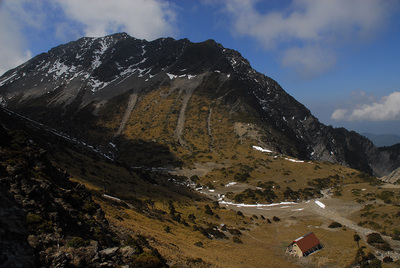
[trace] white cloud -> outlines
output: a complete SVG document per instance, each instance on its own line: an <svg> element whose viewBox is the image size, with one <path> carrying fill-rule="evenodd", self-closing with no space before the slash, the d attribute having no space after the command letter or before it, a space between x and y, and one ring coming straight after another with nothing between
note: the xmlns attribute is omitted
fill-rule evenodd
<svg viewBox="0 0 400 268"><path fill-rule="evenodd" d="M25 8L35 3L29 0L21 0L19 1L1 1L0 6L0 75L12 68L16 67L31 58L31 51L27 49L27 41L22 32L23 25L28 24L35 28L40 27L42 20L42 12L27 12L29 11Z"/></svg>
<svg viewBox="0 0 400 268"><path fill-rule="evenodd" d="M83 34L86 36L98 37L117 32L125 32L137 38L151 39L167 35L174 35L177 30L173 26L175 21L176 15L172 4L168 2L159 0L87 0L83 1L73 0L58 0L58 3L62 8L67 18L79 23L83 26Z"/></svg>
<svg viewBox="0 0 400 268"><path fill-rule="evenodd" d="M400 120L400 92L394 92L389 95L383 97L378 101L368 104L357 105L353 108L338 109L333 112L331 119L338 121L381 121L396 120Z"/></svg>
<svg viewBox="0 0 400 268"><path fill-rule="evenodd" d="M60 43L79 38L83 35L96 37L119 32L126 32L132 36L137 38L152 39L167 36L173 36L178 33L175 26L176 14L174 5L164 0L56 0L52 1L46 0L0 0L0 75L6 71L19 65L30 59L32 53L27 48L35 45L26 37L35 32L37 36L44 34L48 38Z"/></svg>
<svg viewBox="0 0 400 268"><path fill-rule="evenodd" d="M325 72L331 68L336 62L335 52L328 48L324 48L319 46L308 46L304 47L294 47L290 48L285 51L281 62L283 66L292 68L300 75L305 78L311 78L319 75Z"/></svg>
<svg viewBox="0 0 400 268"><path fill-rule="evenodd" d="M375 34L382 28L391 10L392 1L367 0L354 0L350 1L344 0L293 0L289 6L283 9L270 11L263 13L259 11L257 5L260 0L225 0L226 11L232 15L234 34L253 37L257 40L268 50L279 50L282 54L282 65L293 68L302 74L310 77L320 74L321 70L328 70L335 64L337 55L334 51L339 48L345 43L353 42L357 43L374 38Z"/></svg>

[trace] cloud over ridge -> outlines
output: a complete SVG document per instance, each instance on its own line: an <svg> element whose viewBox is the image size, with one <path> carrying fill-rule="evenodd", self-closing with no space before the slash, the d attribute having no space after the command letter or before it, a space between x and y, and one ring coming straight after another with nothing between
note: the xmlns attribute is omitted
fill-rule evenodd
<svg viewBox="0 0 400 268"><path fill-rule="evenodd" d="M0 45L0 76L6 71L17 66L30 59L32 54L27 48L30 40L28 36L30 32L51 32L51 37L64 42L70 41L82 36L98 37L118 32L126 32L134 37L151 40L163 36L173 36L177 34L176 20L177 14L175 5L165 0L86 0L82 1L74 0L54 0L50 1L22 0L0 0Z"/></svg>
<svg viewBox="0 0 400 268"><path fill-rule="evenodd" d="M293 68L300 75L307 78L315 77L330 69L335 65L337 56L336 50L340 49L342 42L354 42L359 43L372 38L382 27L391 11L391 1L367 0L354 0L350 1L342 0L294 0L289 7L278 11L274 10L263 13L257 9L258 0L233 0L224 2L226 11L231 14L233 22L233 30L237 35L253 37L268 50L283 50L281 58L282 65Z"/></svg>
<svg viewBox="0 0 400 268"><path fill-rule="evenodd" d="M153 39L168 34L174 35L175 31L173 24L176 18L176 13L169 2L160 0L87 0L83 1L61 0L56 0L63 10L68 18L82 24L83 30L85 36L98 37L117 32L125 32L138 38L149 39Z"/></svg>
<svg viewBox="0 0 400 268"><path fill-rule="evenodd" d="M370 104L364 104L354 108L343 108L337 109L332 113L331 119L338 121L379 121L400 120L400 92L394 92L386 96L382 97L379 101L374 102Z"/></svg>

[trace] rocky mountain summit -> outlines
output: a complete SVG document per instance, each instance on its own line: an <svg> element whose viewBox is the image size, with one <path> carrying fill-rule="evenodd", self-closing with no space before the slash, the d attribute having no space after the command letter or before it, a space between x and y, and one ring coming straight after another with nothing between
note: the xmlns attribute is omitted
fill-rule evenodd
<svg viewBox="0 0 400 268"><path fill-rule="evenodd" d="M400 165L400 154L388 147L380 151L366 138L354 132L323 125L311 114L309 110L284 91L276 81L254 70L239 52L226 48L212 40L194 44L186 39L161 38L150 42L134 38L122 33L99 38L83 38L54 48L5 73L0 79L0 103L3 108L52 128L70 138L95 147L109 157L133 166L155 166L159 167L189 165L205 158L211 161L234 161L240 153L251 154L253 146L260 146L276 154L283 154L305 160L319 160L342 164L378 176L386 175Z"/></svg>

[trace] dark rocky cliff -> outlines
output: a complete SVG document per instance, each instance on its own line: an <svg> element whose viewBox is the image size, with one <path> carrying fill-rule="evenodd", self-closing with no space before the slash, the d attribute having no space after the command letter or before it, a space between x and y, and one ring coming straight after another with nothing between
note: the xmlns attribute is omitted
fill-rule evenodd
<svg viewBox="0 0 400 268"><path fill-rule="evenodd" d="M82 184L70 181L67 173L53 166L46 155L46 151L39 148L23 131L15 131L8 133L0 125L0 239L0 267L113 267L127 265L133 267L141 267L136 259L143 251L142 247L134 242L132 236L129 245L124 242L128 236L114 233L106 218L105 214L99 205L93 201L92 195ZM162 260L157 259L157 264L163 265Z"/></svg>

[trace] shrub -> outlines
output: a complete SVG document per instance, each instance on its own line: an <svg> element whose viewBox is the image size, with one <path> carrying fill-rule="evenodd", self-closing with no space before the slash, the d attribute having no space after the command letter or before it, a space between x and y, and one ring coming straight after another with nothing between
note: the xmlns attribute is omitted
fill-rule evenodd
<svg viewBox="0 0 400 268"><path fill-rule="evenodd" d="M239 173L235 174L234 179L239 182L246 182L249 177L250 179L250 175L247 171L246 173L242 173L242 174Z"/></svg>
<svg viewBox="0 0 400 268"><path fill-rule="evenodd" d="M234 243L243 244L242 240L237 236L234 236L232 239L232 240Z"/></svg>
<svg viewBox="0 0 400 268"><path fill-rule="evenodd" d="M211 189L215 189L215 186L210 182L208 182L204 185L208 188Z"/></svg>
<svg viewBox="0 0 400 268"><path fill-rule="evenodd" d="M379 233L372 233L367 235L367 243L371 244L374 243L378 243L382 244L385 243L385 242Z"/></svg>
<svg viewBox="0 0 400 268"><path fill-rule="evenodd" d="M209 215L214 215L214 213L211 209L209 205L205 205L205 213Z"/></svg>
<svg viewBox="0 0 400 268"><path fill-rule="evenodd" d="M244 201L244 197L243 194L239 194L235 195L234 199L235 203L242 203Z"/></svg>
<svg viewBox="0 0 400 268"><path fill-rule="evenodd" d="M213 206L213 209L215 209L219 208L219 202L218 201L214 201L212 202Z"/></svg>
<svg viewBox="0 0 400 268"><path fill-rule="evenodd" d="M29 224L38 224L42 222L43 220L41 216L36 214L30 213L28 213L27 218L28 225Z"/></svg>
<svg viewBox="0 0 400 268"><path fill-rule="evenodd" d="M197 183L200 179L197 175L194 175L190 177L190 179L193 183Z"/></svg>
<svg viewBox="0 0 400 268"><path fill-rule="evenodd" d="M339 188L334 191L334 196L338 196L336 197L342 196L342 189L339 189Z"/></svg>
<svg viewBox="0 0 400 268"><path fill-rule="evenodd" d="M202 258L191 258L193 259L189 259L188 262L195 264L198 263L202 263L203 262Z"/></svg>
<svg viewBox="0 0 400 268"><path fill-rule="evenodd" d="M400 241L398 240L400 240L400 236L399 235L395 235L391 238L394 240Z"/></svg>
<svg viewBox="0 0 400 268"><path fill-rule="evenodd" d="M136 250L137 254L139 254L143 253L143 251L142 247L138 244L137 240L136 240L131 236L129 234L127 239L126 239L124 244L131 247L132 248Z"/></svg>
<svg viewBox="0 0 400 268"><path fill-rule="evenodd" d="M342 224L341 224L337 222L333 222L327 227L332 228L338 228L342 227Z"/></svg>
<svg viewBox="0 0 400 268"><path fill-rule="evenodd" d="M242 235L242 232L241 234L240 230L232 228L233 229L228 229L229 233L231 233L233 235Z"/></svg>
<svg viewBox="0 0 400 268"><path fill-rule="evenodd" d="M384 202L384 203L388 204L392 203L392 202L391 198L396 194L392 191L382 191L382 193L376 196L379 198L383 200Z"/></svg>
<svg viewBox="0 0 400 268"><path fill-rule="evenodd" d="M199 242L194 243L195 246L203 248L203 243L199 241Z"/></svg>
<svg viewBox="0 0 400 268"><path fill-rule="evenodd" d="M164 230L166 233L170 233L171 232L171 228L168 226L167 225L164 229Z"/></svg>
<svg viewBox="0 0 400 268"><path fill-rule="evenodd" d="M273 216L273 220L276 222L280 221L280 218L279 218L275 216Z"/></svg>
<svg viewBox="0 0 400 268"><path fill-rule="evenodd" d="M217 239L225 239L227 238L224 233L220 231L216 228L215 227L213 228L208 228L204 230L207 232L209 237L213 237Z"/></svg>
<svg viewBox="0 0 400 268"><path fill-rule="evenodd" d="M156 256L152 255L154 254L148 253L147 252L139 255L132 263L132 267L139 268L153 268L164 267L164 265L162 261Z"/></svg>
<svg viewBox="0 0 400 268"><path fill-rule="evenodd" d="M88 245L89 243L89 242L80 237L75 237L71 239L67 244L68 247L78 248L80 247L84 247Z"/></svg>
<svg viewBox="0 0 400 268"><path fill-rule="evenodd" d="M195 220L196 218L194 214L189 214L188 217L189 221L193 223L195 223Z"/></svg>
<svg viewBox="0 0 400 268"><path fill-rule="evenodd" d="M91 215L93 215L96 211L97 210L96 205L92 202L85 202L82 208L84 211Z"/></svg>
<svg viewBox="0 0 400 268"><path fill-rule="evenodd" d="M106 243L104 235L101 227L95 227L93 231L93 235L96 240L97 241L102 244L105 244Z"/></svg>
<svg viewBox="0 0 400 268"><path fill-rule="evenodd" d="M385 263L389 263L390 261L390 263L394 261L393 260L390 256L387 256L383 258L383 262Z"/></svg>
<svg viewBox="0 0 400 268"><path fill-rule="evenodd" d="M370 267L382 267L381 265L381 261L377 259L373 259L375 260L371 260L370 263Z"/></svg>
<svg viewBox="0 0 400 268"><path fill-rule="evenodd" d="M26 218L27 222L35 232L39 232L40 233L44 232L47 233L52 232L54 231L53 224L51 221L45 220L39 215L31 213L28 213Z"/></svg>
<svg viewBox="0 0 400 268"><path fill-rule="evenodd" d="M374 233L367 235L367 243L371 244L381 250L386 251L391 251L393 250L387 242L383 240L383 239L379 233Z"/></svg>
<svg viewBox="0 0 400 268"><path fill-rule="evenodd" d="M366 202L362 199L356 199L356 202L360 204L363 203L364 203Z"/></svg>

